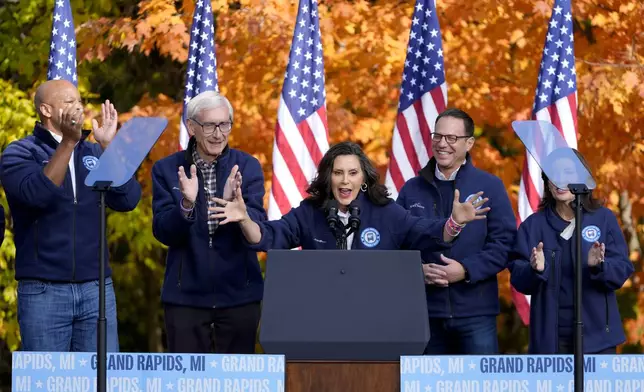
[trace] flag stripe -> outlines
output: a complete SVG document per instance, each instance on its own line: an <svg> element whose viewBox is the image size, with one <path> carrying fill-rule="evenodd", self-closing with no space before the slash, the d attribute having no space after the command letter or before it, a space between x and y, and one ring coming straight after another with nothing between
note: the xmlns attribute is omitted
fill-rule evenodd
<svg viewBox="0 0 644 392"><path fill-rule="evenodd" d="M400 92L398 112L393 134L389 165L385 179L385 183L392 197L396 198L400 190L406 181L417 175L421 168L427 164L432 154L431 134L437 117L445 108L447 100L447 86L445 78L441 33L434 0L416 0L414 10Z"/></svg>
<svg viewBox="0 0 644 392"><path fill-rule="evenodd" d="M549 22L534 101L533 118L553 124L561 134L569 147L576 148L577 144L577 97L573 36L572 13L570 0L555 0ZM519 190L519 215L520 221L524 221L529 216L536 211L544 191L540 168L532 156L527 151ZM529 325L530 297L520 293L513 288L512 295L515 306L523 322ZM553 140L551 138L544 140L535 140L535 149L550 149L560 146L552 146Z"/></svg>
<svg viewBox="0 0 644 392"><path fill-rule="evenodd" d="M300 0L294 32L278 110L273 155L273 181L269 198L268 218L272 220L278 219L292 208L297 207L307 195L306 191L317 170L317 166L329 147L324 80L324 67L316 0Z"/></svg>

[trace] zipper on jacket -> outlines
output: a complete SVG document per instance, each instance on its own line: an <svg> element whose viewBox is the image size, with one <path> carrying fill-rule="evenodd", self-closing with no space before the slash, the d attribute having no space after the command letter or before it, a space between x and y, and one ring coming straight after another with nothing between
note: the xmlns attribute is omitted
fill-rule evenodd
<svg viewBox="0 0 644 392"><path fill-rule="evenodd" d="M72 282L75 282L75 270L76 266L75 255L75 250L76 228L76 208L78 203L77 202L76 196L74 196L73 203L72 229Z"/></svg>
<svg viewBox="0 0 644 392"><path fill-rule="evenodd" d="M34 226L35 226L34 239L34 250L35 260L37 263L38 259L38 220L36 220Z"/></svg>
<svg viewBox="0 0 644 392"><path fill-rule="evenodd" d="M559 308L559 297L560 293L558 291L555 296L556 304L557 315L555 318L555 349L557 353L559 350L559 318L558 314ZM552 271L552 275L554 275L554 281L555 287L560 287L560 279L558 279L559 274L556 273L560 271L561 264L555 264L555 251L551 251L551 258L552 266L551 264ZM574 331L574 325L573 328Z"/></svg>
<svg viewBox="0 0 644 392"><path fill-rule="evenodd" d="M181 286L182 274L182 270L184 258L183 253L182 255L179 264L179 268L178 277L177 286L180 290Z"/></svg>
<svg viewBox="0 0 644 392"><path fill-rule="evenodd" d="M212 249L212 236L209 235L209 248Z"/></svg>
<svg viewBox="0 0 644 392"><path fill-rule="evenodd" d="M605 313L606 319L605 330L606 332L610 332L609 323L609 314L608 299L608 295L606 294L604 294L605 300Z"/></svg>

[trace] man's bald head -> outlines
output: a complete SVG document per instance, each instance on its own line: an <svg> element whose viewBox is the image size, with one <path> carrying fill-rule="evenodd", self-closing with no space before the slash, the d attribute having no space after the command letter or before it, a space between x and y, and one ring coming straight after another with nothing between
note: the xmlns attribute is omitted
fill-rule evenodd
<svg viewBox="0 0 644 392"><path fill-rule="evenodd" d="M40 119L44 126L53 131L55 131L59 128L60 114L65 108L71 105L79 105L80 110L82 110L82 102L77 88L70 82L66 80L50 80L43 83L37 88L34 99L34 105Z"/></svg>

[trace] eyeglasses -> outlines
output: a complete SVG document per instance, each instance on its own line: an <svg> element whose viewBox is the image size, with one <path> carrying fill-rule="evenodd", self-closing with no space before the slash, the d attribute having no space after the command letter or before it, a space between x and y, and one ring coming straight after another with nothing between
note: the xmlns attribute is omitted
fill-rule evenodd
<svg viewBox="0 0 644 392"><path fill-rule="evenodd" d="M201 124L198 120L194 119L189 119L202 127L203 134L207 136L213 134L218 130L224 135L228 135L232 129L232 122L228 121L219 123L209 123Z"/></svg>
<svg viewBox="0 0 644 392"><path fill-rule="evenodd" d="M445 135L437 133L432 133L432 142L437 143L439 143L442 139L444 137L448 144L455 144L458 140L463 138L467 139L473 136L463 136L449 135Z"/></svg>

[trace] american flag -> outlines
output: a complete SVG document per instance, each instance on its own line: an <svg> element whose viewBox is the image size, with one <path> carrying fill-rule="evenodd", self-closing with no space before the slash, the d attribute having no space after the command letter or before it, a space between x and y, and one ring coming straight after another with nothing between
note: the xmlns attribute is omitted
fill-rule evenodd
<svg viewBox="0 0 644 392"><path fill-rule="evenodd" d="M329 147L328 136L323 50L320 33L317 0L300 0L299 7L279 107L273 150L273 173L272 186L269 198L268 219L278 219L292 208L298 206L306 195L306 189L316 173L319 162Z"/></svg>
<svg viewBox="0 0 644 392"><path fill-rule="evenodd" d="M75 31L72 12L69 0L55 0L53 19L50 43L50 50L47 77L48 80L67 80L77 85L76 41L75 38Z"/></svg>
<svg viewBox="0 0 644 392"><path fill-rule="evenodd" d="M219 91L218 86L218 80L216 68L216 62L214 38L214 27L212 11L210 1L197 0L192 21L189 52L188 59L188 67L186 75L184 104L183 105L183 113L180 130L180 145L181 149L186 149L189 141L189 135L185 125L186 107L191 98L200 93L206 91Z"/></svg>
<svg viewBox="0 0 644 392"><path fill-rule="evenodd" d="M555 0L550 20L541 62L532 114L534 119L552 123L561 133L570 148L577 148L577 91L574 50L572 12L570 0ZM541 179L541 170L532 156L527 151L520 185L518 205L520 223L537 210L540 201L543 194L543 183ZM512 289L513 299L519 315L525 324L529 324L530 304L530 298Z"/></svg>
<svg viewBox="0 0 644 392"><path fill-rule="evenodd" d="M385 183L394 199L406 181L415 176L427 163L431 156L431 135L437 115L445 109L447 101L447 86L445 76L441 33L434 0L416 0L402 80L397 117L393 135L390 162L386 175Z"/></svg>

